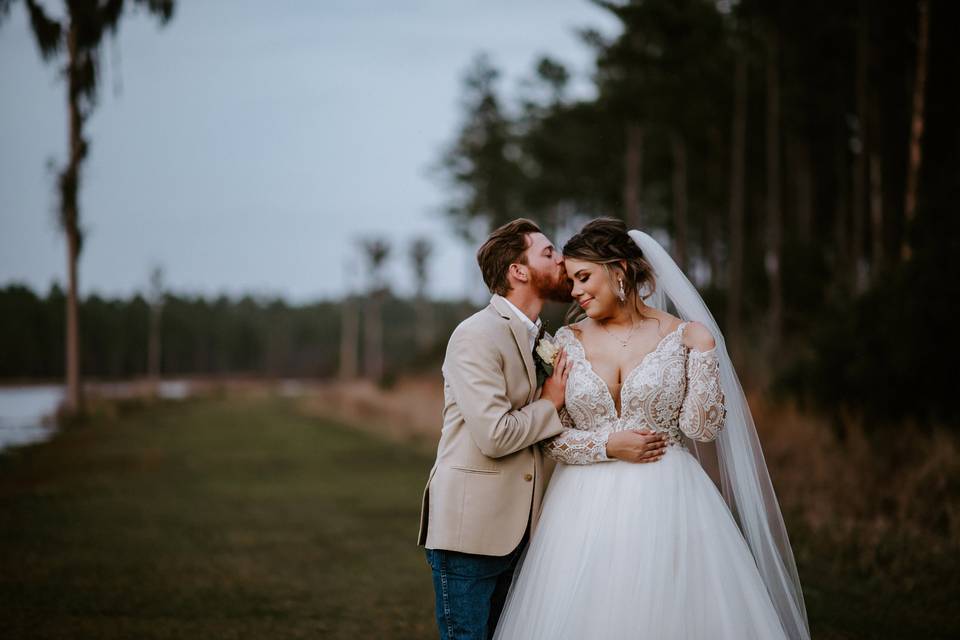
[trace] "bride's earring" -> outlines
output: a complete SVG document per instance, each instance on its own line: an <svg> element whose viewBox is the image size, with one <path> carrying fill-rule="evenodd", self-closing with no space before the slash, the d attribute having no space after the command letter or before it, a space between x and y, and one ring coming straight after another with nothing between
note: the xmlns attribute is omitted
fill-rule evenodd
<svg viewBox="0 0 960 640"><path fill-rule="evenodd" d="M618 298L621 303L625 302L626 297L623 279L622 277L619 277L619 289L617 293Z"/></svg>

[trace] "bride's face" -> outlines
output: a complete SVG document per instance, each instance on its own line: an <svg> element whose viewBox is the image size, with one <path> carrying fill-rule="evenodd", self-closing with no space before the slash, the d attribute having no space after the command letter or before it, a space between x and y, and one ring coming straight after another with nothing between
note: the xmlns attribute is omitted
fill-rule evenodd
<svg viewBox="0 0 960 640"><path fill-rule="evenodd" d="M619 307L619 301L612 287L608 272L602 265L573 258L567 257L565 261L566 272L573 285L571 295L589 317L598 321L616 315Z"/></svg>

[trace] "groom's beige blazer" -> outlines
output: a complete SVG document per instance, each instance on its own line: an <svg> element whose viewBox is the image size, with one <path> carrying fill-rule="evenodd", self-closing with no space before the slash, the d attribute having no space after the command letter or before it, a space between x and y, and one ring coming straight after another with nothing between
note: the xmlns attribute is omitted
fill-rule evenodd
<svg viewBox="0 0 960 640"><path fill-rule="evenodd" d="M462 322L451 335L443 365L445 404L438 453L423 495L419 544L428 548L497 556L506 555L518 546L528 526L535 527L547 478L543 456L536 442L561 433L563 427L554 405L548 400L537 400L536 372L527 328L501 296L493 295L490 305Z"/></svg>

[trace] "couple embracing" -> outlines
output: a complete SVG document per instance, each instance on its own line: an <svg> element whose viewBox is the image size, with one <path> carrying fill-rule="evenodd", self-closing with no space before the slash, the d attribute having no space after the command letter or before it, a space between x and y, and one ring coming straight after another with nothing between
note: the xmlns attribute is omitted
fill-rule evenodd
<svg viewBox="0 0 960 640"><path fill-rule="evenodd" d="M476 255L485 281L493 295L490 305L462 322L451 335L444 362L444 421L436 459L424 494L420 538L433 574L437 621L441 639L799 639L810 637L794 558L747 404L714 319L696 291L664 249L651 237L611 218L590 221L558 251L534 223L520 218L494 231ZM577 302L580 318L548 337L538 317L546 299ZM716 484L705 469L718 472Z"/></svg>

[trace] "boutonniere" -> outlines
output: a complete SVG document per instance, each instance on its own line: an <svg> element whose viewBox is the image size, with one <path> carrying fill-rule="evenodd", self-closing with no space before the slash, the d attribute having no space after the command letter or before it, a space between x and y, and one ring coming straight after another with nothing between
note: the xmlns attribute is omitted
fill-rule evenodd
<svg viewBox="0 0 960 640"><path fill-rule="evenodd" d="M534 352L537 376L537 382L538 386L542 386L543 382L553 373L555 362L560 350L556 342L551 338L545 335L537 343Z"/></svg>

